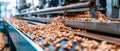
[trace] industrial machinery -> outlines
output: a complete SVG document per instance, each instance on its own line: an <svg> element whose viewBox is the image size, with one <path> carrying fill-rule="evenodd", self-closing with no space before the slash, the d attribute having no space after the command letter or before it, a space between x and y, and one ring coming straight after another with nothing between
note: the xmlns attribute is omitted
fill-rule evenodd
<svg viewBox="0 0 120 51"><path fill-rule="evenodd" d="M32 3L25 4L26 1L21 1L19 0L20 2L17 7L17 8L19 11L19 13L15 15L14 14L12 18L4 18L4 23L5 29L13 43L16 51L87 51L91 50L95 51L114 50L119 51L120 49L120 29L119 24L120 26L120 20L118 19L111 19L107 18L104 14L101 13L96 3L96 0L37 0L40 2L36 3L38 4ZM21 5L22 4L24 5Z"/></svg>

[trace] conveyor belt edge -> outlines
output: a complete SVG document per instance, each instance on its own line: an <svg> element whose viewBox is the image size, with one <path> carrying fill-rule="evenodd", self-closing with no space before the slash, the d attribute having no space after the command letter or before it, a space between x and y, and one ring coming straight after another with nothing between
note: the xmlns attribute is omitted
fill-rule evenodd
<svg viewBox="0 0 120 51"><path fill-rule="evenodd" d="M8 26L4 26L8 28L6 29L8 32L13 42L13 44L14 44L17 51L44 51L42 48L37 45L31 40L22 33L19 31L12 25L6 20L4 20L7 25Z"/></svg>

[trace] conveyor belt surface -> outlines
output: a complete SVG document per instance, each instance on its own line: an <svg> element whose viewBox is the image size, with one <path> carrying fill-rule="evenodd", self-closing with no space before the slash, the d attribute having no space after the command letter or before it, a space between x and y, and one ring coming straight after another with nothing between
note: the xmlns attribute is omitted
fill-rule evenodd
<svg viewBox="0 0 120 51"><path fill-rule="evenodd" d="M8 32L12 40L13 44L14 44L17 51L44 51L42 49L31 40L22 33L19 31L12 25L6 20L4 20L6 25L7 26L4 26L8 28L6 29Z"/></svg>
<svg viewBox="0 0 120 51"><path fill-rule="evenodd" d="M90 22L77 20L66 20L64 21L65 25L75 28L85 29L97 31L109 33L114 34L120 35L120 22L113 22L115 21L111 22Z"/></svg>
<svg viewBox="0 0 120 51"><path fill-rule="evenodd" d="M75 51L80 50L85 51L86 48L88 50L86 51L91 50L95 50L95 51L99 50L104 51L104 49L111 50L109 49L119 50L120 45L119 42L120 42L119 39L105 36L97 35L93 33L90 33L84 30L77 29L73 29L64 25L64 24L57 19L55 18L51 24L45 24L44 26L42 25L37 25L33 24L32 26L32 24L28 22L23 20L13 19L7 19L11 22L9 23L11 27L11 23L12 25L12 27L17 28L16 30L20 33L21 33L20 35L16 33L16 34L13 34L15 35L18 35L14 37L12 37L14 35L11 36L12 38L16 39L14 38L18 39L20 38L19 36L22 35L21 37L23 36L23 38L27 39L26 43L27 42L28 42L30 46L29 48L33 48L32 49L41 47L43 50L48 51ZM15 45L22 46L19 44L15 44ZM33 44L35 44L38 46L33 46ZM8 30L10 31L8 32L14 32L12 31ZM21 43L24 43L21 41L20 39ZM26 47L22 47L23 49ZM21 38L22 40L25 40L23 39ZM17 41L13 42L15 43ZM27 41L30 40L32 41ZM22 32L19 32L20 31ZM116 40L113 40L114 39ZM102 48L103 47L105 48ZM108 48L109 47L111 48Z"/></svg>
<svg viewBox="0 0 120 51"><path fill-rule="evenodd" d="M42 23L51 23L52 21L52 19L48 18L34 18L22 17L17 18L20 19L31 21Z"/></svg>

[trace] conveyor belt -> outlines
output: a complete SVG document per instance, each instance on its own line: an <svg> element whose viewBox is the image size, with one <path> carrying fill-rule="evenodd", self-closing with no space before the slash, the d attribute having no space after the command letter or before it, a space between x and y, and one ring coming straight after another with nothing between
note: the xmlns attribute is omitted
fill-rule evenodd
<svg viewBox="0 0 120 51"><path fill-rule="evenodd" d="M17 51L43 51L43 49L42 49L31 40L22 33L16 29L13 25L11 25L8 21L4 20L5 21L5 25L6 29L8 32L12 40L13 44L14 44Z"/></svg>
<svg viewBox="0 0 120 51"><path fill-rule="evenodd" d="M16 14L15 16L20 15L28 14L39 13L45 13L49 12L53 11L51 12L61 10L63 11L64 10L68 10L69 13L70 10L68 9L79 8L85 8L85 9L80 10L83 11L83 10L87 11L90 9L86 9L86 7L88 8L90 6L90 2L85 2L83 3L78 3L65 6L57 7L48 8L39 10L40 11L34 11L23 13Z"/></svg>
<svg viewBox="0 0 120 51"><path fill-rule="evenodd" d="M75 28L85 29L90 30L103 32L108 33L119 35L120 35L120 26L119 28L120 22L116 21L117 22L111 21L113 22L89 22L76 20L66 20L64 21L65 25ZM35 21L42 23L51 23L52 21L52 19L43 19L41 20L40 18L36 19L38 18L34 19L24 18L19 18L21 19L33 21L37 22Z"/></svg>
<svg viewBox="0 0 120 51"><path fill-rule="evenodd" d="M40 18L31 18L25 17L27 18L23 17L18 17L18 19L21 19L31 21L42 23L51 23L52 21L52 19Z"/></svg>
<svg viewBox="0 0 120 51"><path fill-rule="evenodd" d="M100 40L101 41L105 40L109 42L110 43L111 43L115 44L120 45L119 41L120 43L120 39L111 37L106 36L98 34L89 33L83 34L85 33L74 33L76 34L87 37ZM32 23L35 23L31 21L30 25ZM31 38L32 40L32 36L28 36ZM42 24L41 22L40 24ZM43 25L45 25L44 23ZM94 22L93 21L93 23L94 23ZM113 21L113 23L114 23L114 22ZM29 24L29 23L28 22L28 24ZM33 24L33 25L34 25L35 24Z"/></svg>
<svg viewBox="0 0 120 51"><path fill-rule="evenodd" d="M60 42L61 46L59 49L54 49L54 47L52 43L50 42L49 41L50 45L48 46L43 47L43 49L48 48L49 48L50 51L57 51L55 50L60 51L76 51L74 50L76 49L72 48L68 50L63 48L63 46L67 44L67 43L70 39L66 40L64 40ZM41 37L40 36L40 41L36 41L34 40L35 42L39 44L40 43L44 43L45 41L45 39ZM34 39L33 38L35 35L31 34L27 34L27 35L30 39ZM72 47L76 47L74 46L79 45L77 41Z"/></svg>
<svg viewBox="0 0 120 51"><path fill-rule="evenodd" d="M30 34L30 33L25 34L26 36L25 36L11 25L9 22L7 22L9 24L9 26L11 26L11 27L9 27L10 30L8 30L10 34L11 33L11 36L13 40L15 40L15 39L22 39L17 41L14 41L14 44L17 46L17 48L19 48L18 45L22 47L23 48L23 50L26 50L24 49L25 47L24 46L22 47L22 44L25 44L28 43L28 45L26 47L29 45L29 47L28 48L32 48L33 50L38 50L38 48L41 48L37 46L40 45L39 43L44 43L45 42L45 38L39 37L37 39L40 39L40 40L37 40L33 38L36 36L35 34ZM75 34L80 35L80 38L82 35L84 37L90 38L94 40L97 40L97 41L107 41L108 42L116 45L120 45L119 41L120 42L120 39L109 37L108 36L102 36L102 35L93 34L93 33L79 33L79 32L75 32ZM75 48L77 45L82 45L79 42L75 42L73 45L71 49L67 50L63 48L64 45L67 44L67 42L69 42L71 39L68 38L67 40L64 40L60 42L61 46L59 49L55 50L52 43L51 42L49 42L50 43L49 46L44 46L44 47L42 47L44 50L45 48L49 48L50 51L75 51ZM37 43L38 45L32 45L34 44ZM20 44L16 44L16 43L20 42ZM13 31L13 29L15 30ZM11 32L10 30L12 30ZM15 37L13 37L14 35ZM24 42L26 42L26 43L24 43ZM29 25L29 22L28 22ZM30 39L27 38L30 38ZM34 24L32 23L34 25ZM13 33L13 32L15 32ZM18 33L16 34L16 33ZM21 41L21 40L23 40ZM25 41L23 42L23 41ZM21 44L21 43L23 43ZM31 24L31 23L30 23ZM11 28L11 29L10 28ZM31 39L31 40L30 40ZM32 41L31 41L32 40ZM81 47L81 46L80 46ZM20 49L19 49L20 50ZM81 50L82 50L82 49Z"/></svg>
<svg viewBox="0 0 120 51"><path fill-rule="evenodd" d="M98 34L88 33L75 33L75 34L86 37L94 39L101 41L106 41L113 44L120 45L120 39L111 37L106 36Z"/></svg>
<svg viewBox="0 0 120 51"><path fill-rule="evenodd" d="M85 33L75 32L75 34L85 37L86 37L100 41L106 41L112 44L120 45L120 42L119 44L120 40L120 39L112 37L102 35L98 34L90 33ZM27 34L27 35L30 39L34 39L32 38L36 35L31 34ZM65 44L67 42L66 40ZM44 39L43 40L44 42Z"/></svg>
<svg viewBox="0 0 120 51"><path fill-rule="evenodd" d="M75 28L85 29L90 30L98 31L108 33L119 35L120 35L120 22L89 22L77 20L66 20L64 21L65 25Z"/></svg>

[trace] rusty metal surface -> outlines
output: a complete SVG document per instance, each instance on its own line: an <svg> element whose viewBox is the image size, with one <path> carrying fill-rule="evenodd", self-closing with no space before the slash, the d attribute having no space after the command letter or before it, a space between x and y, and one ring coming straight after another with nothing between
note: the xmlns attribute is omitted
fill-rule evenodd
<svg viewBox="0 0 120 51"><path fill-rule="evenodd" d="M103 32L114 34L120 35L120 22L89 22L77 20L65 20L64 23L66 25L74 28L78 28L91 30Z"/></svg>

